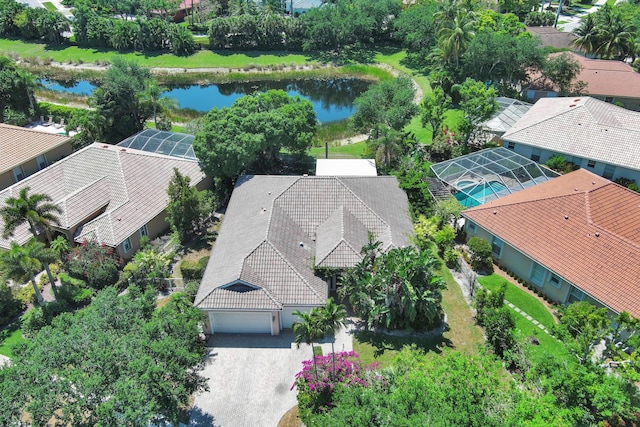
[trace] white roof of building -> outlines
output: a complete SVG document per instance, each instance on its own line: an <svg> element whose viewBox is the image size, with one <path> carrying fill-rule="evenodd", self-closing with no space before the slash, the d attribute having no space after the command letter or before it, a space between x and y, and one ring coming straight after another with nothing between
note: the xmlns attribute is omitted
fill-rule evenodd
<svg viewBox="0 0 640 427"><path fill-rule="evenodd" d="M504 140L540 148L569 156L575 156L619 166L634 170L640 170L640 113L629 110L589 97L563 97L559 98L542 98L508 131L502 136Z"/></svg>
<svg viewBox="0 0 640 427"><path fill-rule="evenodd" d="M377 169L374 159L318 159L316 166L316 176L377 176Z"/></svg>

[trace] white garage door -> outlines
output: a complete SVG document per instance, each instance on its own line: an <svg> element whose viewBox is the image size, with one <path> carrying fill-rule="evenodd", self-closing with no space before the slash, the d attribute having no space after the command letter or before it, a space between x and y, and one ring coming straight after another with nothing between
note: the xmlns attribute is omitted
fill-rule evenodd
<svg viewBox="0 0 640 427"><path fill-rule="evenodd" d="M210 320L212 333L271 333L271 312L210 312Z"/></svg>
<svg viewBox="0 0 640 427"><path fill-rule="evenodd" d="M300 319L300 318L292 313L297 310L303 312L309 312L311 309L311 307L284 307L281 313L282 324L282 328L291 328L292 323Z"/></svg>

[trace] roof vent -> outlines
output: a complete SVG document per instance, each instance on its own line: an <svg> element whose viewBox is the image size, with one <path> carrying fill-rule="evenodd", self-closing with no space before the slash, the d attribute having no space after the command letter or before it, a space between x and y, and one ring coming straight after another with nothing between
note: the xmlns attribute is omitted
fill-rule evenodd
<svg viewBox="0 0 640 427"><path fill-rule="evenodd" d="M564 217L565 220L568 220L569 218L568 214L567 216L566 214Z"/></svg>
<svg viewBox="0 0 640 427"><path fill-rule="evenodd" d="M268 195L271 195L271 191L268 191Z"/></svg>
<svg viewBox="0 0 640 427"><path fill-rule="evenodd" d="M302 242L299 242L299 246L302 247L304 247L304 242L300 241Z"/></svg>
<svg viewBox="0 0 640 427"><path fill-rule="evenodd" d="M497 215L497 211L495 209L493 212L493 215Z"/></svg>
<svg viewBox="0 0 640 427"><path fill-rule="evenodd" d="M109 148L109 145L103 145L102 149L103 148Z"/></svg>
<svg viewBox="0 0 640 427"><path fill-rule="evenodd" d="M262 209L262 212L266 212L267 210L264 206Z"/></svg>
<svg viewBox="0 0 640 427"><path fill-rule="evenodd" d="M120 151L125 152L127 151L126 148L121 148Z"/></svg>
<svg viewBox="0 0 640 427"><path fill-rule="evenodd" d="M574 99L574 102L579 102L580 101L579 97L578 99Z"/></svg>
<svg viewBox="0 0 640 427"><path fill-rule="evenodd" d="M596 237L599 237L600 235L600 233L596 231L595 234Z"/></svg>
<svg viewBox="0 0 640 427"><path fill-rule="evenodd" d="M592 181L592 185L595 185L597 183L594 181Z"/></svg>
<svg viewBox="0 0 640 427"><path fill-rule="evenodd" d="M571 108L576 106L576 104L571 104L569 107Z"/></svg>
<svg viewBox="0 0 640 427"><path fill-rule="evenodd" d="M575 189L574 187L574 191L578 191L580 190L576 187Z"/></svg>
<svg viewBox="0 0 640 427"><path fill-rule="evenodd" d="M304 173L306 174L303 174L303 177L308 177L308 174Z"/></svg>

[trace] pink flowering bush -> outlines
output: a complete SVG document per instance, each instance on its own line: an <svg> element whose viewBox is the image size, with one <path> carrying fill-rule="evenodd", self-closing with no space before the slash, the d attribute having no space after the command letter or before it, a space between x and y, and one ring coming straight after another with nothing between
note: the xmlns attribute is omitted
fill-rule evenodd
<svg viewBox="0 0 640 427"><path fill-rule="evenodd" d="M364 365L356 352L345 352L335 353L335 372L332 354L324 356L315 356L316 368L314 368L313 360L303 361L303 369L296 374L296 380L291 389L297 386L298 390L298 404L301 416L308 411L315 412L323 412L332 406L332 395L336 387L340 386L351 387L368 387L370 382L380 378L370 372L379 364Z"/></svg>

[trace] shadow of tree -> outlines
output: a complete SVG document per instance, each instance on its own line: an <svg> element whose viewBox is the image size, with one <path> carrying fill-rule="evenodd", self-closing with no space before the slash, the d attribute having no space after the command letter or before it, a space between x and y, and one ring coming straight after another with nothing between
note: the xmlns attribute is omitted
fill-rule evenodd
<svg viewBox="0 0 640 427"><path fill-rule="evenodd" d="M203 411L201 408L195 407L191 411L189 419L188 426L201 427L216 427L219 425L215 423L215 417L212 415Z"/></svg>
<svg viewBox="0 0 640 427"><path fill-rule="evenodd" d="M400 351L403 347L415 345L417 348L427 352L433 352L440 354L444 348L454 348L452 341L441 334L434 337L422 338L419 334L413 335L392 335L367 331L357 331L354 336L361 342L369 344L375 348L373 356L377 358L383 355L387 351Z"/></svg>

